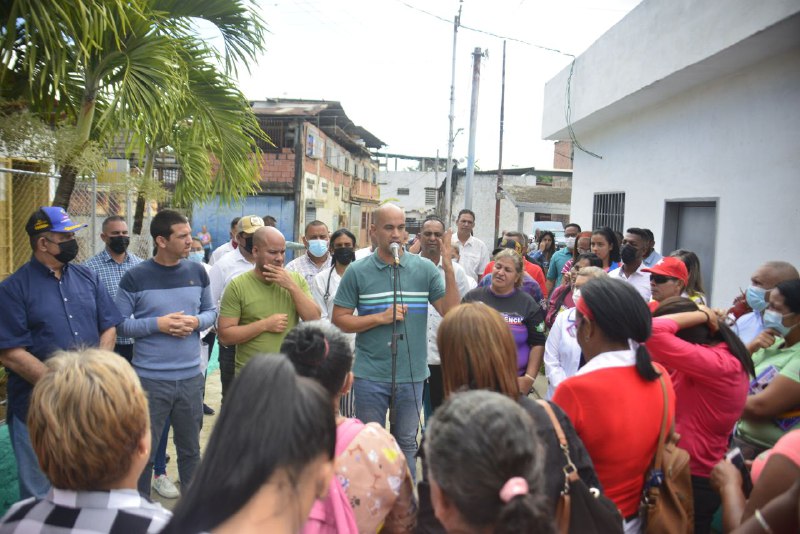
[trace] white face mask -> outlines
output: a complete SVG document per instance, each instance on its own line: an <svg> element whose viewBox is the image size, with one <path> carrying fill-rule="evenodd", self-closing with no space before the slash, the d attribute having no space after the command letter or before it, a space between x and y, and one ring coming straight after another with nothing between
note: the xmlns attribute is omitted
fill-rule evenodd
<svg viewBox="0 0 800 534"><path fill-rule="evenodd" d="M576 237L568 237L565 239L566 247L570 250L574 250L576 239Z"/></svg>
<svg viewBox="0 0 800 534"><path fill-rule="evenodd" d="M581 296L581 292L580 288L575 288L573 291L572 298L574 303L577 304L577 303Z"/></svg>

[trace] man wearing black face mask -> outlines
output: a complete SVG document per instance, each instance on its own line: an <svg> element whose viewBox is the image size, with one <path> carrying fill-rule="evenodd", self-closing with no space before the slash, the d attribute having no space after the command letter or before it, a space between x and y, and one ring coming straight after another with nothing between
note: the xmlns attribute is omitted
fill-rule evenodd
<svg viewBox="0 0 800 534"><path fill-rule="evenodd" d="M124 218L120 216L109 216L103 221L100 237L106 246L103 251L86 261L84 265L96 272L113 299L115 298L122 276L130 269L143 261L140 257L127 251L130 241L128 226ZM133 338L118 336L116 342L114 351L130 362L133 355Z"/></svg>
<svg viewBox="0 0 800 534"><path fill-rule="evenodd" d="M73 350L83 347L96 346L112 350L116 339L116 325L122 321L122 317L97 274L84 266L69 263L77 256L78 246L74 233L87 225L73 223L64 209L59 207L41 207L31 216L26 227L33 253L31 260L0 284L0 362L8 371L8 427L17 463L21 500L32 496L43 498L51 485L42 473L31 445L26 423L29 400L33 386L46 371L45 361L59 350Z"/></svg>
<svg viewBox="0 0 800 534"><path fill-rule="evenodd" d="M618 278L632 285L640 294L646 302L650 301L651 297L650 274L641 270L647 266L643 264L644 253L649 239L646 231L639 228L629 228L624 235L620 252L622 263L620 267L608 273L611 278Z"/></svg>
<svg viewBox="0 0 800 534"><path fill-rule="evenodd" d="M253 215L245 215L239 219L234 237L238 247L226 253L214 263L209 274L211 289L212 300L219 312L221 298L229 282L238 275L253 269L254 259L252 253L253 235L257 229L265 226L263 218ZM224 400L227 391L235 375L235 345L225 346L219 343L220 378L222 387L222 400Z"/></svg>

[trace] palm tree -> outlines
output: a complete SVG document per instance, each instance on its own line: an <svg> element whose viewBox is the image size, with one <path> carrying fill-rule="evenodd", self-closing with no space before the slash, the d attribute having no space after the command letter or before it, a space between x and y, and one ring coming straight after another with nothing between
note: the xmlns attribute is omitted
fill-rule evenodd
<svg viewBox="0 0 800 534"><path fill-rule="evenodd" d="M171 146L179 157L185 179L176 192L178 200L197 200L216 193L229 200L252 191L258 180L257 165L261 158L255 139L262 135L255 118L232 79L238 64L245 65L263 50L264 25L244 0L12 0L7 6L5 31L0 35L0 83L6 83L7 77L27 76L33 107L68 114L76 123L79 142L109 141L123 134L129 151L146 146L150 153L163 146ZM67 207L77 176L77 164L68 161L63 168L53 204ZM203 19L213 24L223 37L224 53L219 54L205 44L193 28L193 19Z"/></svg>

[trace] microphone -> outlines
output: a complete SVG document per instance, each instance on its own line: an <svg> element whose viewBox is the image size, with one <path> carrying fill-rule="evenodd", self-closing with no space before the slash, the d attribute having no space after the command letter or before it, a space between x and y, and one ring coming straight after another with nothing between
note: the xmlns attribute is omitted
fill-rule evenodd
<svg viewBox="0 0 800 534"><path fill-rule="evenodd" d="M399 265L400 263L400 258L399 253L400 247L399 243L394 242L390 244L390 248L393 256L395 265Z"/></svg>

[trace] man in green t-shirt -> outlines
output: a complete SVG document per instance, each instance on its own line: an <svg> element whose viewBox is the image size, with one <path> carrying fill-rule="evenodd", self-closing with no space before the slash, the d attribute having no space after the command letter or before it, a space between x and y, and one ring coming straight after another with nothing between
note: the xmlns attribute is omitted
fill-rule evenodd
<svg viewBox="0 0 800 534"><path fill-rule="evenodd" d="M363 423L376 422L384 426L391 398L392 360L390 349L393 319L393 277L398 276L397 331L405 336L398 341L396 372L397 395L395 401L396 421L391 430L407 459L411 473L415 474L416 437L422 401L423 383L428 376L427 357L427 324L428 302L442 315L459 304L460 298L450 254L451 236L449 232L439 239L445 283L437 268L430 260L403 251L402 246L398 247L398 263L396 267L391 245L401 245L405 228L405 213L398 207L387 203L374 212L370 233L377 247L373 254L351 264L344 274L335 297L332 322L345 332L356 333L356 358L353 370L355 377L353 388L357 416Z"/></svg>
<svg viewBox="0 0 800 534"><path fill-rule="evenodd" d="M258 229L253 235L252 255L255 261L255 268L236 277L226 286L221 302L218 324L218 338L224 345L236 345L236 373L256 354L279 352L281 344L287 332L297 324L299 319L306 321L319 319L321 314L302 275L284 270L283 266L286 247L285 238L277 228L265 226Z"/></svg>

